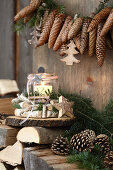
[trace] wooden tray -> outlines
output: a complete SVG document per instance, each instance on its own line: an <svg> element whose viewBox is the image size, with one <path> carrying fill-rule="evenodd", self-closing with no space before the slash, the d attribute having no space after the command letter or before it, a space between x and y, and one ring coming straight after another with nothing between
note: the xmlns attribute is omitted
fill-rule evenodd
<svg viewBox="0 0 113 170"><path fill-rule="evenodd" d="M6 118L6 125L15 126L21 126L25 127L24 126L26 127L31 126L46 127L59 127L64 126L62 127L70 126L75 120L75 118L51 118L41 119L29 118L24 124L20 125L20 124L25 118L18 117L14 116L10 116Z"/></svg>

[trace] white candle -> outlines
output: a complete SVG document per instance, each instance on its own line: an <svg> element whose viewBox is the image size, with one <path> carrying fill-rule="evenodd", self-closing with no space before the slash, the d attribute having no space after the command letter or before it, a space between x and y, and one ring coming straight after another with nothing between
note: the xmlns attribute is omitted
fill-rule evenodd
<svg viewBox="0 0 113 170"><path fill-rule="evenodd" d="M34 91L39 93L39 95L44 96L48 95L45 93L47 92L48 94L48 90L51 94L52 90L52 86L50 85L45 85L43 81L41 85L35 85L34 87Z"/></svg>

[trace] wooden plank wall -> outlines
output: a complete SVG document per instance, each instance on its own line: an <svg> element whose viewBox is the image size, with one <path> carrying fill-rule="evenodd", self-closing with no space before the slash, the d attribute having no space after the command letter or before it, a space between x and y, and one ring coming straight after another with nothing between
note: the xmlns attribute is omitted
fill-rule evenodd
<svg viewBox="0 0 113 170"><path fill-rule="evenodd" d="M0 1L0 18L1 16L0 25L0 79L5 78L14 79L15 75L15 71L14 73L15 68L14 63L15 63L14 42L14 38L13 25L13 21L12 19L14 15L14 0L10 0L10 2L6 1L8 0L2 0L4 1Z"/></svg>
<svg viewBox="0 0 113 170"><path fill-rule="evenodd" d="M23 31L20 35L20 42L19 46L20 44L19 50L20 48L19 53L19 57L18 62L19 60L18 67L18 78L17 78L20 91L22 91L25 86L26 86L27 76L30 73L32 73L32 47L28 44L28 40L30 37L30 32L33 30L26 28L25 31ZM25 6L29 4L30 0L24 0L26 1L20 0L20 9L25 7Z"/></svg>
<svg viewBox="0 0 113 170"><path fill-rule="evenodd" d="M102 68L98 67L97 63L96 58L95 56L90 58L87 53L87 52L83 55L78 55L77 58L81 60L81 64L75 64L72 66L66 66L65 63L64 63L60 61L60 57L58 52L53 52L52 49L49 50L46 45L43 46L34 50L33 59L33 71L36 72L39 67L42 66L46 69L46 72L50 72L51 73L55 72L59 77L59 87L69 92L76 92L84 96L91 98L95 106L99 109L103 109L104 107L108 102L110 98L113 98L113 87L112 89L113 83L113 52L108 51L106 57L104 64ZM66 12L73 15L74 16L75 13L81 13L84 15L89 15L98 5L99 1L97 0L58 0L59 4L63 4L66 8ZM87 80L90 76L93 80L93 84L88 84Z"/></svg>

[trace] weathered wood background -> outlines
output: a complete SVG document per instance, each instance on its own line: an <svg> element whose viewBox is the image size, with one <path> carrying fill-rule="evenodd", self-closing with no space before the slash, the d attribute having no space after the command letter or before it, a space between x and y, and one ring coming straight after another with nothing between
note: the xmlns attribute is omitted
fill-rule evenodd
<svg viewBox="0 0 113 170"><path fill-rule="evenodd" d="M95 106L99 109L103 109L104 107L108 102L110 98L113 98L113 87L112 89L113 83L113 52L107 52L106 58L104 64L102 68L98 67L96 59L96 57L89 57L86 51L85 55L78 55L77 58L81 60L81 64L75 64L72 66L66 66L65 63L64 63L60 61L60 57L58 52L54 53L52 49L48 49L47 45L45 45L41 47L34 50L33 59L33 71L36 72L39 67L42 66L46 69L46 72L54 73L58 74L59 78L59 87L69 92L76 92L84 96L91 98ZM98 0L58 0L59 4L63 4L66 8L66 12L72 15L73 17L75 13L81 13L84 15L89 15L98 6L99 2ZM93 79L93 83L91 84L86 81L89 77Z"/></svg>
<svg viewBox="0 0 113 170"><path fill-rule="evenodd" d="M32 30L27 29L19 35L21 36L16 37L16 33L14 31L14 25L13 18L16 13L17 3L18 5L18 10L24 7L29 4L30 0L24 0L26 1L20 0L9 0L11 1L4 0L0 0L0 14L1 18L0 27L0 79L16 79L19 86L19 88L21 91L26 84L27 76L27 75L32 72L32 47L28 44L27 40L29 39L29 32Z"/></svg>

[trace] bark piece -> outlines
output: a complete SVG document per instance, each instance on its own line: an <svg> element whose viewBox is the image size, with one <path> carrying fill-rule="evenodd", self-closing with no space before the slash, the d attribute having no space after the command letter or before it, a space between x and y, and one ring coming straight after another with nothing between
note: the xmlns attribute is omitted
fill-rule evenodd
<svg viewBox="0 0 113 170"><path fill-rule="evenodd" d="M21 129L17 135L17 140L21 141L20 142L26 143L30 143L45 144L51 144L56 137L61 135L65 130L64 128L60 129L62 128L51 128L53 129L49 128L35 127L25 127Z"/></svg>
<svg viewBox="0 0 113 170"><path fill-rule="evenodd" d="M7 162L5 163L9 164L13 166L20 165L22 164L22 158L23 146L22 145L18 140L14 145L10 146L8 146L3 150L0 152L0 160L3 162Z"/></svg>
<svg viewBox="0 0 113 170"><path fill-rule="evenodd" d="M24 126L28 127L31 126L35 127L33 126L44 127L58 127L65 126L63 127L69 126L74 122L75 118L51 118L41 119L29 118L24 124L20 125L20 124L24 119L24 118L13 116L9 116L11 117L7 117L6 121L6 125L15 126Z"/></svg>

